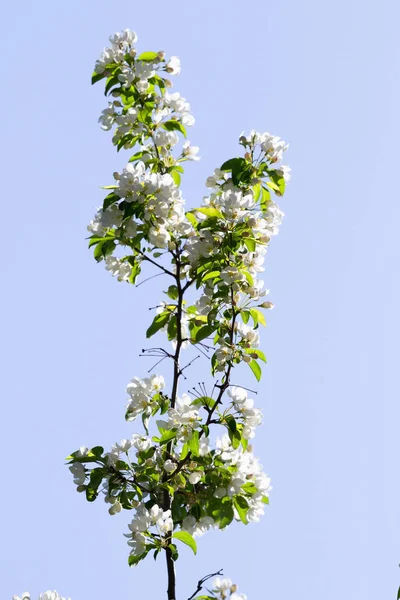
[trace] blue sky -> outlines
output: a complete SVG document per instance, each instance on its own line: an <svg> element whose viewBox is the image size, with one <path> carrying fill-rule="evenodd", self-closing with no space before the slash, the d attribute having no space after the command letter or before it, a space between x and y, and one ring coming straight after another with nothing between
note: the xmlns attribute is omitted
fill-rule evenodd
<svg viewBox="0 0 400 600"><path fill-rule="evenodd" d="M134 570L127 568L126 513L110 518L102 501L89 506L76 492L63 458L80 445L111 444L136 430L124 422L125 385L134 375L143 376L150 364L137 358L150 317L147 312L148 298L157 298L162 284L158 278L137 289L118 283L95 263L86 248L86 225L104 196L98 186L110 183L113 171L122 169L127 158L116 152L95 121L106 102L100 88L88 85L95 60L112 33L127 27L137 30L140 50L163 50L181 57L183 70L174 87L191 102L197 121L189 139L201 148L202 162L187 167L182 189L189 205L197 204L205 192L204 181L214 168L238 152L237 137L245 129L269 130L291 143L286 157L294 175L281 206L286 215L281 231L271 246L265 278L275 305L262 340L269 360L257 398L266 416L255 449L273 480L271 503L261 524L210 533L201 538L196 559L184 550L178 568L179 598L188 598L200 576L222 567L253 600L262 598L318 600L394 598L400 579L399 448L398 357L399 335L399 208L397 188L400 90L398 29L400 6L395 0L282 1L278 3L241 1L150 3L92 1L58 3L43 1L6 3L2 8L3 92L1 97L3 206L8 219L3 228L2 356L3 376L1 533L1 598L30 589L33 596L50 587L75 600L99 599L164 598L165 562L149 560ZM251 376L244 372L242 381L253 386Z"/></svg>

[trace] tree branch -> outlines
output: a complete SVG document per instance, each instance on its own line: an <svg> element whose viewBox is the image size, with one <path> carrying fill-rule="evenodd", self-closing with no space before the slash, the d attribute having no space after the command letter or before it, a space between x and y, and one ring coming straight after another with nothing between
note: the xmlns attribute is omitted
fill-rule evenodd
<svg viewBox="0 0 400 600"><path fill-rule="evenodd" d="M197 594L197 593L201 591L205 582L213 577L222 575L222 569L220 569L220 570L214 573L205 576L201 579L199 580L197 584L197 588L194 592L188 599L189 600L193 600Z"/></svg>

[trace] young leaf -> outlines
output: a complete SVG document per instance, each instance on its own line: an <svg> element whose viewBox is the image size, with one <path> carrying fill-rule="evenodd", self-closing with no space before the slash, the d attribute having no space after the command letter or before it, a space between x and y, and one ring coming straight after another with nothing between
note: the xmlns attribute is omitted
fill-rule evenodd
<svg viewBox="0 0 400 600"><path fill-rule="evenodd" d="M260 366L257 361L253 359L249 364L248 362L248 364L255 376L258 381L260 381L262 371Z"/></svg>
<svg viewBox="0 0 400 600"><path fill-rule="evenodd" d="M178 297L178 289L176 285L170 285L168 288L167 292L168 297L174 300L176 300Z"/></svg>
<svg viewBox="0 0 400 600"><path fill-rule="evenodd" d="M245 352L250 355L254 358L256 357L266 363L267 363L267 360L265 355L261 350L253 348L249 348L251 349L246 349Z"/></svg>
<svg viewBox="0 0 400 600"><path fill-rule="evenodd" d="M191 548L195 555L197 552L197 546L195 541L191 534L185 531L180 531L173 533L172 537L177 539Z"/></svg>
<svg viewBox="0 0 400 600"><path fill-rule="evenodd" d="M179 121L175 120L171 120L166 122L161 126L168 131L173 131L175 130L181 132L186 138L187 133L185 127Z"/></svg>
<svg viewBox="0 0 400 600"><path fill-rule="evenodd" d="M243 496L237 495L233 497L233 502L235 507L238 513L240 518L244 524L248 524L247 516L246 518L247 512L249 507L247 501Z"/></svg>
<svg viewBox="0 0 400 600"><path fill-rule="evenodd" d="M255 308L251 308L253 309L250 309L250 313L253 319L255 327L259 322L261 325L266 326L266 320L264 314L259 310Z"/></svg>
<svg viewBox="0 0 400 600"><path fill-rule="evenodd" d="M198 343L205 339L211 335L215 329L215 326L206 325L205 326L198 329L194 336L194 343Z"/></svg>
<svg viewBox="0 0 400 600"><path fill-rule="evenodd" d="M220 168L221 170L226 171L232 171L233 169L237 169L243 166L246 162L244 158L234 158L225 162Z"/></svg>
<svg viewBox="0 0 400 600"><path fill-rule="evenodd" d="M221 212L221 211L216 208L212 207L204 207L200 208L195 208L196 212L203 214L209 217L211 217L224 218L222 213Z"/></svg>
<svg viewBox="0 0 400 600"><path fill-rule="evenodd" d="M94 71L91 78L91 83L92 85L104 78L106 75L103 73L100 74L95 71Z"/></svg>
<svg viewBox="0 0 400 600"><path fill-rule="evenodd" d="M137 57L137 60L139 60L147 62L151 62L157 59L158 59L158 55L156 52L152 52L148 51L150 52L145 52L141 54Z"/></svg>
<svg viewBox="0 0 400 600"><path fill-rule="evenodd" d="M197 430L193 430L193 431L192 435L190 439L187 443L190 451L192 455L197 456L199 455L199 433Z"/></svg>
<svg viewBox="0 0 400 600"><path fill-rule="evenodd" d="M268 205L270 201L270 191L268 190L264 187L262 187L262 194L260 202L260 206L261 210L265 213L267 211Z"/></svg>
<svg viewBox="0 0 400 600"><path fill-rule="evenodd" d="M171 313L169 312L163 312L155 317L152 323L146 332L146 337L149 338L154 335L154 334L165 326L168 322L171 315Z"/></svg>
<svg viewBox="0 0 400 600"><path fill-rule="evenodd" d="M181 182L181 177L180 173L175 170L172 170L170 174L176 186L179 187Z"/></svg>

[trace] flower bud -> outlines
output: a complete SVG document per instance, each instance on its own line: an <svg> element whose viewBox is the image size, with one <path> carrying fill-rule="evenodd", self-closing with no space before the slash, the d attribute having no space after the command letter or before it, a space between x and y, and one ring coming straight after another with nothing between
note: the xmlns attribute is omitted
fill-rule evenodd
<svg viewBox="0 0 400 600"><path fill-rule="evenodd" d="M120 174L118 172L114 172L113 175L113 176L116 181L120 180Z"/></svg>
<svg viewBox="0 0 400 600"><path fill-rule="evenodd" d="M117 107L121 107L122 105L120 101L118 100L114 101L113 102L113 106Z"/></svg>
<svg viewBox="0 0 400 600"><path fill-rule="evenodd" d="M252 444L248 444L247 449L248 452L253 452L253 446Z"/></svg>
<svg viewBox="0 0 400 600"><path fill-rule="evenodd" d="M231 593L235 593L237 590L238 589L236 584L233 584L230 589Z"/></svg>
<svg viewBox="0 0 400 600"><path fill-rule="evenodd" d="M120 92L118 91L113 91L112 94L113 97L118 97L120 96Z"/></svg>
<svg viewBox="0 0 400 600"><path fill-rule="evenodd" d="M265 302L264 302L260 305L259 306L265 309L270 309L274 308L275 305L271 302L267 301Z"/></svg>
<svg viewBox="0 0 400 600"><path fill-rule="evenodd" d="M130 57L134 58L135 57L137 53L135 48L131 48L129 52Z"/></svg>
<svg viewBox="0 0 400 600"><path fill-rule="evenodd" d="M166 79L164 79L164 81L166 88L171 88L172 86L172 82L170 80Z"/></svg>
<svg viewBox="0 0 400 600"><path fill-rule="evenodd" d="M78 493L82 493L82 492L86 491L86 486L84 485L78 485L77 488L76 487Z"/></svg>
<svg viewBox="0 0 400 600"><path fill-rule="evenodd" d="M244 354L242 358L245 363L250 363L252 359L252 356L250 355Z"/></svg>
<svg viewBox="0 0 400 600"><path fill-rule="evenodd" d="M251 153L247 152L246 152L244 156L246 160L251 160Z"/></svg>
<svg viewBox="0 0 400 600"><path fill-rule="evenodd" d="M165 53L164 51L159 51L158 54L159 61L160 59L161 61L165 59Z"/></svg>
<svg viewBox="0 0 400 600"><path fill-rule="evenodd" d="M247 140L245 136L241 136L239 139L239 143L243 145L246 145L247 144Z"/></svg>

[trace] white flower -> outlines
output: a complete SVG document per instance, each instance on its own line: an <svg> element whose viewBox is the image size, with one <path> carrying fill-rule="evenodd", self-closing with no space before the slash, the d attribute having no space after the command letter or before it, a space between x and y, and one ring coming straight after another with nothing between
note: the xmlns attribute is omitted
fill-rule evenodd
<svg viewBox="0 0 400 600"><path fill-rule="evenodd" d="M231 580L227 578L216 577L213 582L213 588L217 591L221 593L224 593L228 591L232 586L232 580Z"/></svg>
<svg viewBox="0 0 400 600"><path fill-rule="evenodd" d="M188 478L190 483L194 485L198 483L204 475L204 473L200 471L191 472Z"/></svg>
<svg viewBox="0 0 400 600"><path fill-rule="evenodd" d="M163 466L165 471L166 471L169 473L171 473L176 470L177 466L175 462L174 462L169 459L168 459L164 462Z"/></svg>
<svg viewBox="0 0 400 600"><path fill-rule="evenodd" d="M105 263L106 269L112 273L112 275L116 277L118 281L128 281L132 271L131 265L127 262L112 256L107 256L105 259Z"/></svg>
<svg viewBox="0 0 400 600"><path fill-rule="evenodd" d="M203 457L205 456L210 452L209 439L208 437L201 437L199 443L199 456Z"/></svg>
<svg viewBox="0 0 400 600"><path fill-rule="evenodd" d="M199 147L195 146L191 146L190 142L186 141L183 145L182 150L182 154L185 156L187 160L198 161L200 160L200 157L198 156L197 155L199 151Z"/></svg>
<svg viewBox="0 0 400 600"><path fill-rule="evenodd" d="M38 600L69 600L71 599L66 599L60 596L57 591L50 591L50 590L40 594L40 595Z"/></svg>
<svg viewBox="0 0 400 600"><path fill-rule="evenodd" d="M148 451L152 444L151 438L138 434L133 434L132 439L132 446L138 450L136 451Z"/></svg>
<svg viewBox="0 0 400 600"><path fill-rule="evenodd" d="M174 75L179 75L181 71L181 63L179 58L175 56L171 56L166 66L166 71L171 74Z"/></svg>
<svg viewBox="0 0 400 600"><path fill-rule="evenodd" d="M15 594L12 598L12 600L30 600L30 594L27 592L23 592L21 596L16 596Z"/></svg>
<svg viewBox="0 0 400 600"><path fill-rule="evenodd" d="M281 173L286 183L290 181L291 177L291 169L289 166L285 165L281 165L278 171Z"/></svg>
<svg viewBox="0 0 400 600"><path fill-rule="evenodd" d="M165 146L169 146L174 147L179 141L178 136L175 131L166 131L159 128L155 133L153 137L155 145L163 147Z"/></svg>
<svg viewBox="0 0 400 600"><path fill-rule="evenodd" d="M168 413L169 419L172 427L183 427L187 426L194 427L201 419L199 412L196 406L192 405L192 399L186 394L181 395L183 396L178 397L175 404L175 408L169 408Z"/></svg>
<svg viewBox="0 0 400 600"><path fill-rule="evenodd" d="M74 482L77 486L82 485L85 483L86 477L86 471L84 465L81 463L76 462L72 464L69 468L69 469L73 476L73 480Z"/></svg>
<svg viewBox="0 0 400 600"><path fill-rule="evenodd" d="M108 511L110 515L114 515L122 511L122 506L120 502L116 499L113 500L112 505Z"/></svg>
<svg viewBox="0 0 400 600"><path fill-rule="evenodd" d="M226 267L221 271L220 276L224 283L228 285L245 280L245 276L241 272L240 273L236 267Z"/></svg>
<svg viewBox="0 0 400 600"><path fill-rule="evenodd" d="M169 242L171 238L170 234L164 226L158 225L150 228L148 236L149 238L149 242L153 245L158 248L167 248Z"/></svg>

